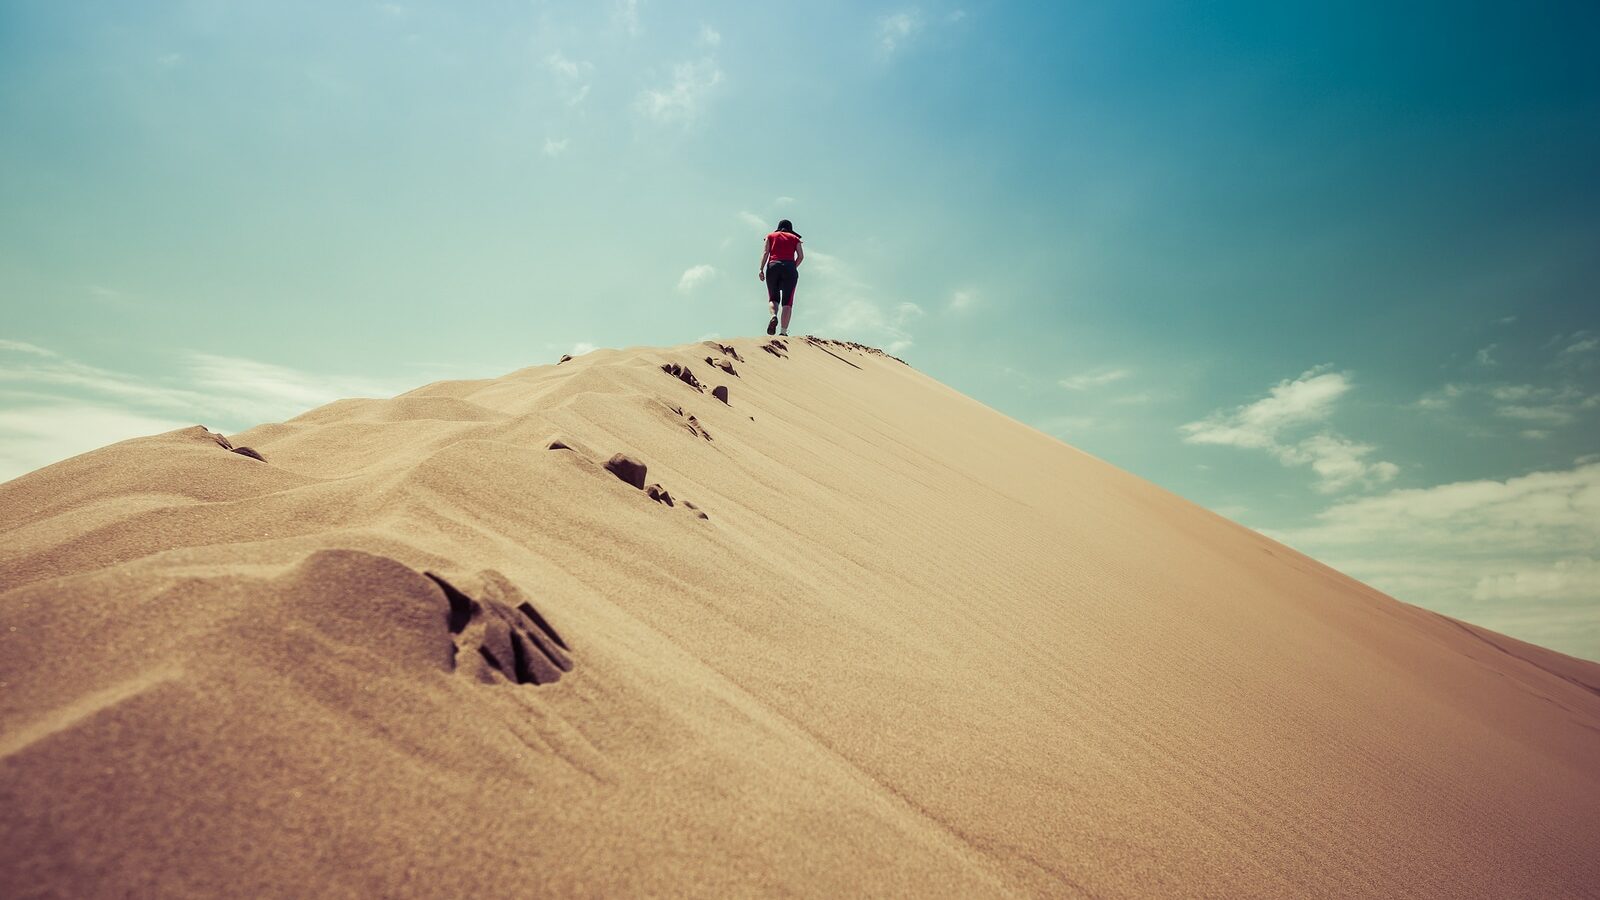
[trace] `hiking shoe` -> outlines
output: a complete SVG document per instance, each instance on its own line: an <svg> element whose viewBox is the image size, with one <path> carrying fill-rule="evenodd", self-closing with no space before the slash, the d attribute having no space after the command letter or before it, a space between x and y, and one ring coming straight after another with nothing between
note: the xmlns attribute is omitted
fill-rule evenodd
<svg viewBox="0 0 1600 900"><path fill-rule="evenodd" d="M785 330L781 332L780 331L780 336L788 336L788 332Z"/></svg>
<svg viewBox="0 0 1600 900"><path fill-rule="evenodd" d="M777 330L778 320L778 316L773 316L769 322L766 332L769 336L774 334Z"/></svg>

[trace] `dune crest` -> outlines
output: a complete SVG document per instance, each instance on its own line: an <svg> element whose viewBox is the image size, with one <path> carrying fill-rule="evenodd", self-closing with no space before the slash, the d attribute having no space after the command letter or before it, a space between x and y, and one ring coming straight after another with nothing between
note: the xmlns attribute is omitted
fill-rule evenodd
<svg viewBox="0 0 1600 900"><path fill-rule="evenodd" d="M1600 883L1600 667L1399 603L1306 557L996 413L874 348L806 336L599 351L491 379L435 383L389 400L345 400L231 437L196 427L115 444L0 485L0 880L6 896L705 894L1582 897Z"/></svg>

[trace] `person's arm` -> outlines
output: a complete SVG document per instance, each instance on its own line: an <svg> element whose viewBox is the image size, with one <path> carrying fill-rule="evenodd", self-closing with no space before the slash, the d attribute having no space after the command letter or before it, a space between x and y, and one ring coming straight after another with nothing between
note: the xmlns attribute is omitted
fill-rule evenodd
<svg viewBox="0 0 1600 900"><path fill-rule="evenodd" d="M764 244L764 248L758 270L758 280L764 281L766 267L770 256L771 244L771 239L769 235Z"/></svg>
<svg viewBox="0 0 1600 900"><path fill-rule="evenodd" d="M796 248L796 255L795 264L797 268L804 260L803 242L800 242Z"/></svg>

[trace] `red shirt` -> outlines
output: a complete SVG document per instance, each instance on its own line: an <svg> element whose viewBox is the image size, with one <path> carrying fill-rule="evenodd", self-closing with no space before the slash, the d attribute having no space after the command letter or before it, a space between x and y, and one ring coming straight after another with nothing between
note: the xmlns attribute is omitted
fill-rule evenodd
<svg viewBox="0 0 1600 900"><path fill-rule="evenodd" d="M796 253L802 241L797 235L786 232L773 232L766 236L766 247L771 261L795 261Z"/></svg>

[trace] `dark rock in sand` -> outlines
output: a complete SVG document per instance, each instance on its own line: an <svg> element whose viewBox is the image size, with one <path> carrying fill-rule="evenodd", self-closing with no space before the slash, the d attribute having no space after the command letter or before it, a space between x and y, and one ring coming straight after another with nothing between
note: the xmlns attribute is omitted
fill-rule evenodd
<svg viewBox="0 0 1600 900"><path fill-rule="evenodd" d="M573 357L570 355L563 355L558 361L557 365L570 361Z"/></svg>
<svg viewBox="0 0 1600 900"><path fill-rule="evenodd" d="M623 453L617 453L605 463L605 468L613 473L620 479L638 489L644 490L647 468L645 464Z"/></svg>
<svg viewBox="0 0 1600 900"><path fill-rule="evenodd" d="M548 444L547 449L552 450L571 450L572 448L561 440L559 439L554 439Z"/></svg>
<svg viewBox="0 0 1600 900"><path fill-rule="evenodd" d="M663 503L669 507L674 505L673 499L668 491L659 484L649 484L644 489L647 495L656 502Z"/></svg>
<svg viewBox="0 0 1600 900"><path fill-rule="evenodd" d="M234 447L230 448L232 452L260 461L266 462L264 457L257 451L252 448L247 447Z"/></svg>
<svg viewBox="0 0 1600 900"><path fill-rule="evenodd" d="M729 391L727 386L723 385L718 385L713 389L712 393L715 398L729 405Z"/></svg>

